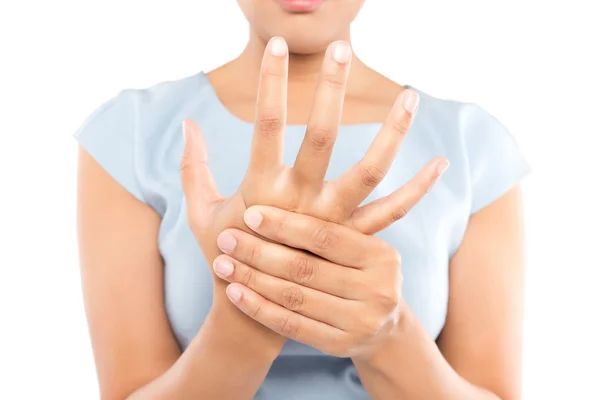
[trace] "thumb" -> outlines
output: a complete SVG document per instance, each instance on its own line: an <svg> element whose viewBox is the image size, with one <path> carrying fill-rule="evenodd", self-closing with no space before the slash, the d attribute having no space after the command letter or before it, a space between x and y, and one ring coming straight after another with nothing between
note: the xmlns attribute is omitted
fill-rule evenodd
<svg viewBox="0 0 600 400"><path fill-rule="evenodd" d="M182 123L184 142L184 151L180 163L180 173L182 186L187 205L188 217L197 220L196 216L202 220L206 219L208 213L212 208L221 198L216 187L214 180L208 166L208 153L206 143L199 127L192 119L184 119Z"/></svg>

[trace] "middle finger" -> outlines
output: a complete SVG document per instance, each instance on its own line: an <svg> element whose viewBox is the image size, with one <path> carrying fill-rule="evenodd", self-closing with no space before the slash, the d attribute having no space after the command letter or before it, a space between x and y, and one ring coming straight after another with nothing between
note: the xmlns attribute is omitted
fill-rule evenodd
<svg viewBox="0 0 600 400"><path fill-rule="evenodd" d="M358 294L362 292L361 287L365 285L364 272L354 268L338 265L306 252L276 243L269 242L237 229L228 229L218 236L217 242L222 251L228 255L220 255L215 261L222 259L231 263L242 262L257 270L278 278L339 297L347 299L359 299Z"/></svg>
<svg viewBox="0 0 600 400"><path fill-rule="evenodd" d="M297 175L312 186L320 188L326 173L337 134L341 118L352 50L347 42L339 41L329 45L324 59L312 109L309 119L306 133L294 165L294 169Z"/></svg>

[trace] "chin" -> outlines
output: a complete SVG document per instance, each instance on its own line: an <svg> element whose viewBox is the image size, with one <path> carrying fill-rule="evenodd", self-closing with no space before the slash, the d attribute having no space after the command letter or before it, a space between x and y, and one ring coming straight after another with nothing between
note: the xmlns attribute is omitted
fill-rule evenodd
<svg viewBox="0 0 600 400"><path fill-rule="evenodd" d="M317 35L306 32L298 32L292 31L292 32L284 30L264 38L265 40L269 40L272 36L281 36L286 40L290 53L295 54L313 54L325 51L330 44L335 41L345 37L342 35Z"/></svg>
<svg viewBox="0 0 600 400"><path fill-rule="evenodd" d="M310 54L324 51L331 42L342 39L348 39L351 23L357 15L363 4L363 0L237 0L249 23L251 28L265 42L274 36L282 36L286 41L291 53L302 54Z"/></svg>

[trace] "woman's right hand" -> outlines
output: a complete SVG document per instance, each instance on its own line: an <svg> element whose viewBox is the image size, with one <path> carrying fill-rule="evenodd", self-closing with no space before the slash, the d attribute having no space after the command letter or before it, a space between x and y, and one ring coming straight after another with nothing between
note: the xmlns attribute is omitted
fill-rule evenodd
<svg viewBox="0 0 600 400"><path fill-rule="evenodd" d="M274 37L267 46L262 63L250 160L247 172L237 192L229 198L220 197L208 167L206 146L198 125L190 119L184 120L185 151L181 161L182 184L187 205L187 216L189 224L209 265L221 254L217 241L222 248L233 247L236 243L224 243L219 235L224 229L233 227L250 232L243 220L244 211L251 205L268 205L346 225L363 233L372 234L384 228L404 215L420 200L425 190L433 185L439 176L440 165L448 162L442 158L431 160L409 183L390 195L362 207L357 208L385 176L413 120L418 104L418 95L412 90L403 90L365 156L341 177L328 182L324 180L341 117L351 54L350 46L344 42L334 42L327 50L304 140L292 169L283 164L283 148L286 119L288 64L288 52L284 39ZM243 318L250 319L237 310L224 296L227 283L214 275L213 310L229 310ZM286 339L269 331L264 333L281 347ZM256 329L266 329L257 324Z"/></svg>

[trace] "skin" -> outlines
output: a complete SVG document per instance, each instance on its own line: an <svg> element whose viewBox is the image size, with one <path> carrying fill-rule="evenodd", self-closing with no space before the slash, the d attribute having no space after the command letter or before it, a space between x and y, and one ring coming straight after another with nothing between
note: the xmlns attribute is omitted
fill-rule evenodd
<svg viewBox="0 0 600 400"><path fill-rule="evenodd" d="M349 25L363 2L327 0L315 15L291 15L271 1L238 1L250 21L251 33L247 48L239 58L208 74L223 103L243 120L256 121L247 176L235 195L225 200L217 193L207 165L206 150L199 127L191 120L184 121L186 144L181 166L189 224L214 274L215 296L210 314L186 350L181 352L170 329L164 308L162 264L157 241L160 218L116 183L82 148L80 153L79 184L79 235L84 296L101 391L103 399L188 399L251 399L288 336L333 354L352 357L366 390L375 399L519 399L523 252L522 247L522 211L518 186L471 217L462 245L450 262L450 294L447 322L437 342L431 340L403 300L401 292L401 254L372 235L402 217L430 189L446 165L443 157L432 160L409 184L376 203L356 208L385 174L415 115L405 108L404 97L412 92L382 77L352 56L352 65L334 60L334 41L349 40ZM339 124L370 122L387 121L363 160L335 182L322 182ZM307 133L293 169L281 164L283 125L308 121ZM290 45L272 56L268 39L280 34ZM234 265L229 274L216 273L225 260ZM334 13L341 2L345 14ZM318 312L336 306L336 313ZM257 80L247 79L254 69ZM357 286L351 294L343 288Z"/></svg>

